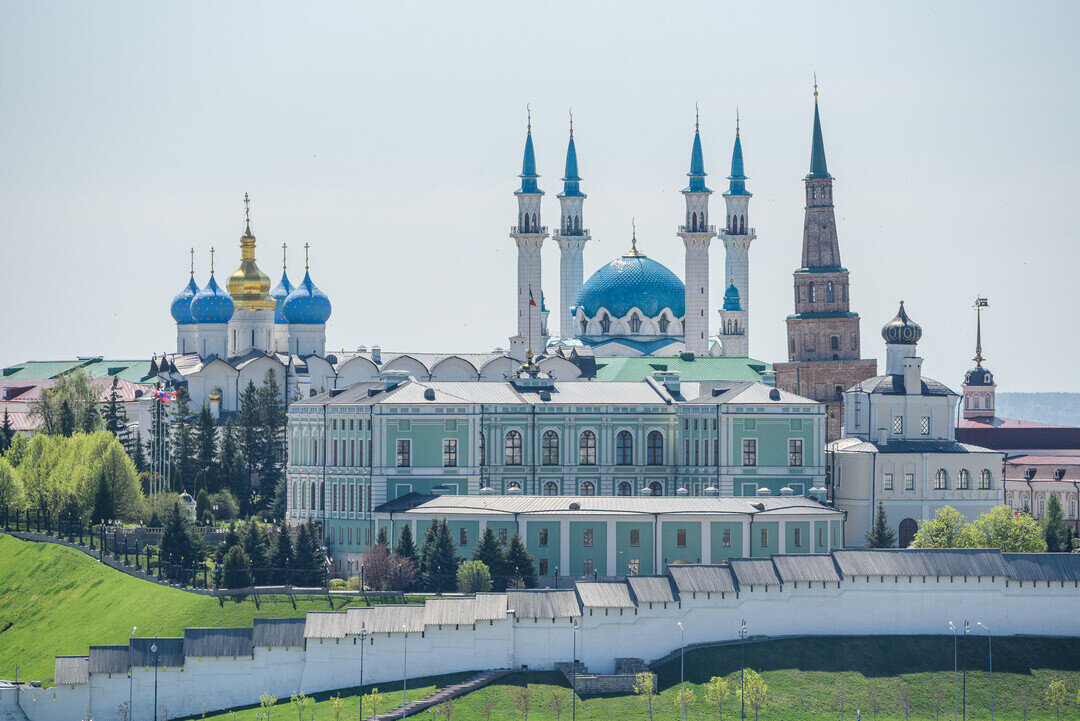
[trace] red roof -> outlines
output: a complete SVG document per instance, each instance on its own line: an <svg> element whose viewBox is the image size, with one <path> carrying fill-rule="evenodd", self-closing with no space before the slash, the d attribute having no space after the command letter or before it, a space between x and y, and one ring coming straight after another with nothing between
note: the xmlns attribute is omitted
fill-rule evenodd
<svg viewBox="0 0 1080 721"><path fill-rule="evenodd" d="M985 421L966 419L960 421L955 433L958 442L986 447L994 450L1007 451L1074 450L1080 451L1080 428L1039 423L1014 419L994 418Z"/></svg>
<svg viewBox="0 0 1080 721"><path fill-rule="evenodd" d="M40 398L41 389L55 386L59 381L55 379L31 380L19 379L21 380L0 380L0 402L23 403L30 403ZM138 384L124 380L117 380L117 389L121 402L132 402L152 390L152 385ZM101 402L106 402L110 396L112 385L112 378L91 379L90 384L98 390L98 397Z"/></svg>
<svg viewBox="0 0 1080 721"><path fill-rule="evenodd" d="M977 428L981 429L1016 428L1068 428L1068 426L1055 425L1016 419L994 417L985 419L969 419L961 418L957 428Z"/></svg>

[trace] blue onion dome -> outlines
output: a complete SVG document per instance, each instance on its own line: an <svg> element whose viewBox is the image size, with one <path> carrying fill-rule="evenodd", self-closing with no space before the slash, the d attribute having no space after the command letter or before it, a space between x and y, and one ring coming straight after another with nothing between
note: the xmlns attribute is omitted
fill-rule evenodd
<svg viewBox="0 0 1080 721"><path fill-rule="evenodd" d="M915 345L921 338L922 328L908 317L902 300L897 315L882 328L882 336L887 343Z"/></svg>
<svg viewBox="0 0 1080 721"><path fill-rule="evenodd" d="M581 306L588 317L595 317L602 307L616 317L623 317L636 307L648 317L657 317L665 308L676 318L681 318L685 312L685 285L669 268L635 250L598 269L584 284L577 295L576 306Z"/></svg>
<svg viewBox="0 0 1080 721"><path fill-rule="evenodd" d="M732 282L725 292L724 299L723 309L729 311L740 311L741 309L740 297L737 289Z"/></svg>
<svg viewBox="0 0 1080 721"><path fill-rule="evenodd" d="M994 379L992 373L980 364L965 373L964 386L994 386Z"/></svg>
<svg viewBox="0 0 1080 721"><path fill-rule="evenodd" d="M283 313L283 305L285 300L294 289L294 287L289 280L287 275L284 271L281 280L269 293L270 297L275 301L275 309L274 322L277 324L283 324L288 323Z"/></svg>
<svg viewBox="0 0 1080 721"><path fill-rule="evenodd" d="M310 277L310 273L305 273L303 281L292 290L281 305L281 312L285 320L291 324L324 324L329 318L331 314L331 304L328 296L316 287Z"/></svg>
<svg viewBox="0 0 1080 721"><path fill-rule="evenodd" d="M201 324L215 324L228 323L234 313L234 304L232 299L218 284L212 274L207 286L196 294L191 302L190 311L195 322Z"/></svg>
<svg viewBox="0 0 1080 721"><path fill-rule="evenodd" d="M191 303L199 289L192 276L188 283L174 298L171 303L171 314L177 324L182 325L194 324L196 322L191 313Z"/></svg>

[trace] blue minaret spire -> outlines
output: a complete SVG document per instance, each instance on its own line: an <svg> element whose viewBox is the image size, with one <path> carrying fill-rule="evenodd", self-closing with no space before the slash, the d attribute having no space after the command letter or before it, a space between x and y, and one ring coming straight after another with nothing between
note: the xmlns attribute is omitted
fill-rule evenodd
<svg viewBox="0 0 1080 721"><path fill-rule="evenodd" d="M741 143L738 112L737 113L736 135L734 143L731 166L731 173L728 177L730 182L728 191L724 194L725 196L736 195L748 195L745 185L747 178L744 173L744 168L743 155Z"/></svg>
<svg viewBox="0 0 1080 721"><path fill-rule="evenodd" d="M539 177L536 171L536 166L531 129L531 112L530 110L528 120L526 140L524 150L522 172L519 176L522 180L521 186L517 193L540 193L536 182Z"/></svg>
<svg viewBox="0 0 1080 721"><path fill-rule="evenodd" d="M701 143L700 133L699 116L696 109L695 122L695 134L693 143L689 176L690 180L689 187L682 192L711 192L705 185L704 179L707 174L704 169L703 153Z"/></svg>
<svg viewBox="0 0 1080 721"><path fill-rule="evenodd" d="M579 182L581 179L578 174L577 157L575 143L573 133L573 122L571 113L569 141L567 149L563 181L564 185L563 192L557 197L571 197L582 196L579 187Z"/></svg>

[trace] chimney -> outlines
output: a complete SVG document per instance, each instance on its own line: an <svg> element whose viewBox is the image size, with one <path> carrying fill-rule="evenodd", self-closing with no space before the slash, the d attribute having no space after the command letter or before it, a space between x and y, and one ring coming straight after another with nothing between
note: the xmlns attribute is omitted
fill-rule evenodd
<svg viewBox="0 0 1080 721"><path fill-rule="evenodd" d="M377 365L381 365L381 348L377 345L373 345L371 349L371 353L372 361Z"/></svg>
<svg viewBox="0 0 1080 721"><path fill-rule="evenodd" d="M380 375L384 386L384 390L388 391L393 389L405 382L411 381L412 378L408 371L400 370L385 370Z"/></svg>
<svg viewBox="0 0 1080 721"><path fill-rule="evenodd" d="M921 395L921 370L922 358L911 356L902 359L902 371L904 379L905 391L905 395Z"/></svg>
<svg viewBox="0 0 1080 721"><path fill-rule="evenodd" d="M680 393L681 384L679 371L656 371L652 373L653 379L658 383L662 384L667 391L674 396Z"/></svg>

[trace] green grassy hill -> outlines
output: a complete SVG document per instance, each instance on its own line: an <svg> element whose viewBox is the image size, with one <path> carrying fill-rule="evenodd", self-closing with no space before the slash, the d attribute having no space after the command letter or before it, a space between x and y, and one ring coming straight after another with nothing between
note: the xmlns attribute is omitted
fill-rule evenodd
<svg viewBox="0 0 1080 721"><path fill-rule="evenodd" d="M133 626L138 626L137 636L159 636L182 635L184 627L249 625L255 617L301 617L309 610L331 610L331 600L326 596L294 597L296 606L286 597L262 596L258 608L251 598L239 602L197 594L144 581L99 564L81 552L51 543L30 543L0 533L0 630L0 656L0 678L13 678L17 662L20 680L52 681L55 655L86 653L89 645L126 643ZM356 603L366 603L365 599L334 597L333 609Z"/></svg>

